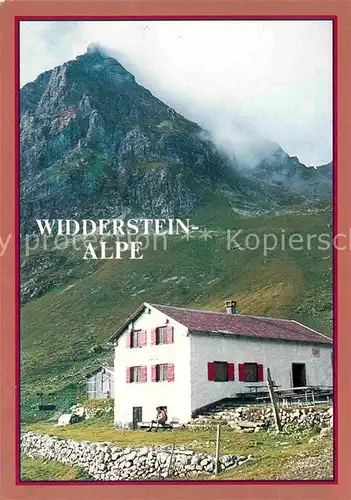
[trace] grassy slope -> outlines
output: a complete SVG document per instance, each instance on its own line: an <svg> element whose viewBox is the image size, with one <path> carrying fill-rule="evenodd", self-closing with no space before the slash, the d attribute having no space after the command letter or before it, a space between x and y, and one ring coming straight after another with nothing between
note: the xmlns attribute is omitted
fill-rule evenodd
<svg viewBox="0 0 351 500"><path fill-rule="evenodd" d="M76 481L89 480L90 478L89 474L84 469L77 467L72 467L52 460L36 459L25 457L21 457L21 481Z"/></svg>
<svg viewBox="0 0 351 500"><path fill-rule="evenodd" d="M242 434L229 430L222 429L221 438L221 454L255 454L255 459L242 466L226 472L220 475L219 479L263 480L288 479L297 479L291 469L302 460L307 458L324 456L326 450L331 451L331 437L309 441L314 434L313 430L305 431L293 434L282 433L278 435L274 433L263 432L251 434ZM102 442L110 442L120 447L136 447L178 444L205 453L215 454L216 430L193 430L181 429L170 432L148 433L144 431L126 431L113 429L112 422L102 419L91 419L91 420L64 428L46 424L35 424L25 427L24 430L32 430L66 439L83 440ZM325 471L322 479L331 479L331 456L325 458ZM314 479L314 477L307 477L300 472L303 479ZM210 479L210 475L203 478Z"/></svg>
<svg viewBox="0 0 351 500"><path fill-rule="evenodd" d="M84 254L69 250L51 252L49 259L54 265L42 272L42 281L46 280L58 285L37 299L29 302L22 308L21 328L22 360L22 387L25 392L56 390L76 381L82 381L85 375L102 357L89 350L98 344L104 344L119 323L144 301L200 308L221 309L225 299L236 297L240 313L257 314L295 319L323 332L331 333L331 267L330 252L313 249L309 251L276 250L265 257L261 248L256 251L250 250L227 249L226 230L243 228L247 233L254 231L261 235L266 232L280 233L283 227L287 235L297 232L303 234L329 232L330 212L274 216L238 217L227 204L218 201L193 214L191 222L217 231L218 235L207 241L199 239L199 235L189 241L176 237L169 239L167 251L163 249L161 240L157 250L150 248L144 252L144 260L110 260L88 263L80 258ZM43 256L45 252L37 250L25 261L28 267Z"/></svg>

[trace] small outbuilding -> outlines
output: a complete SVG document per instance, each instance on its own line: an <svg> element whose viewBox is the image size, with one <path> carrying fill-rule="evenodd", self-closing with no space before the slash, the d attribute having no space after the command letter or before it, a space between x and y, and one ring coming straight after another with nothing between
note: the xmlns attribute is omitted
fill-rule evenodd
<svg viewBox="0 0 351 500"><path fill-rule="evenodd" d="M111 366L102 365L93 372L86 375L87 397L89 399L114 398L114 368Z"/></svg>

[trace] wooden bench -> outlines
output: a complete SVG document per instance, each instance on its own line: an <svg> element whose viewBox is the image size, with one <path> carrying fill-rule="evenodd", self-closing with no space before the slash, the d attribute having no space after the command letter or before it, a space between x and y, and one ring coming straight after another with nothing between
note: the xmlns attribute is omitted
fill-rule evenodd
<svg viewBox="0 0 351 500"><path fill-rule="evenodd" d="M170 422L171 423L166 422L165 424L161 425L161 423L158 427L158 430L171 430L175 424L176 423ZM149 422L138 422L137 425L138 429L146 429L150 428L151 423ZM153 424L152 430L156 429L156 424Z"/></svg>
<svg viewBox="0 0 351 500"><path fill-rule="evenodd" d="M259 401L259 400L266 401L270 401L270 396L259 396L261 397L257 397L256 400Z"/></svg>
<svg viewBox="0 0 351 500"><path fill-rule="evenodd" d="M245 386L249 389L249 393L253 393L268 392L267 387L268 386L264 385L260 384L262 385L249 385Z"/></svg>
<svg viewBox="0 0 351 500"><path fill-rule="evenodd" d="M264 425L261 423L246 421L239 421L236 425L241 428L252 428L261 427Z"/></svg>
<svg viewBox="0 0 351 500"><path fill-rule="evenodd" d="M314 404L318 402L318 399L325 397L327 398L332 397L333 394L332 391L306 388L292 388L288 389L280 390L275 391L280 401L284 403L289 402L313 403ZM256 398L257 400L266 401L270 400L270 396L261 396Z"/></svg>

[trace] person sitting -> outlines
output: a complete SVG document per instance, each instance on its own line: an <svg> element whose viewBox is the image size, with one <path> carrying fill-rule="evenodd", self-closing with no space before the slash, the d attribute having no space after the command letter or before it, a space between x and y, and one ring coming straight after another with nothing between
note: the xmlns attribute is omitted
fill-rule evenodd
<svg viewBox="0 0 351 500"><path fill-rule="evenodd" d="M159 425L164 426L168 418L166 410L160 407L157 407L156 410L157 414L156 415L156 420L152 420L150 426L147 430L147 432L150 432L152 429L154 424L156 424L156 426L155 433L156 431L157 433Z"/></svg>

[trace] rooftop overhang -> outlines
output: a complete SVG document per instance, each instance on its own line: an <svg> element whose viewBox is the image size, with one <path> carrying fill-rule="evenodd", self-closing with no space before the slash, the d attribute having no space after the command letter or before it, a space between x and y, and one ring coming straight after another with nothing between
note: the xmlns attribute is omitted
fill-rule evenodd
<svg viewBox="0 0 351 500"><path fill-rule="evenodd" d="M136 319L143 313L145 309L149 307L150 308L151 306L145 302L144 302L126 319L125 319L121 325L111 336L108 340L107 345L111 347L115 345L115 343L118 338L124 331L129 325L130 323Z"/></svg>
<svg viewBox="0 0 351 500"><path fill-rule="evenodd" d="M231 332L225 331L209 331L201 330L189 329L189 334L201 335L206 336L218 336L230 338L250 340L256 341L260 341L279 342L308 345L313 345L324 346L332 348L333 344L332 339L329 339L330 341L321 340L319 343L317 340L306 340L292 339L288 339L273 337L253 336L242 333Z"/></svg>

